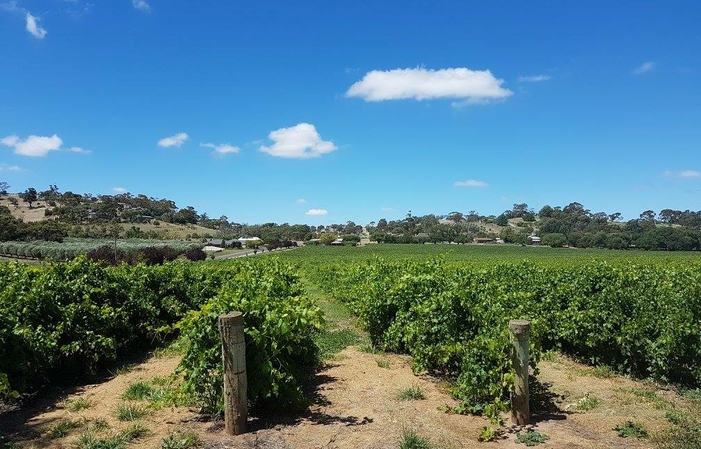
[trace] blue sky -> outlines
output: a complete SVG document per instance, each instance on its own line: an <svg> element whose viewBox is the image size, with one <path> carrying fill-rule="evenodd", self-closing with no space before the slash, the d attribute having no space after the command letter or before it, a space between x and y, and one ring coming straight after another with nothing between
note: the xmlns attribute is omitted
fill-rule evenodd
<svg viewBox="0 0 701 449"><path fill-rule="evenodd" d="M51 184L77 193L110 194L122 191L175 200L179 207L193 206L199 211L244 223L281 222L318 224L403 218L410 209L414 215L455 211L497 214L523 201L535 209L578 201L594 212L621 212L627 220L647 209L701 209L701 4L692 1L578 2L353 1L347 2L124 0L0 0L0 177L16 192L32 186L43 191Z"/></svg>

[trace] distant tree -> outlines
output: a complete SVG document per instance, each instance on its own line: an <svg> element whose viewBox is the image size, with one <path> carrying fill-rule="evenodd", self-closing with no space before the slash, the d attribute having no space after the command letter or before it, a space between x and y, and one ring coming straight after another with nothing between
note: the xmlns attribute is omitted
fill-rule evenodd
<svg viewBox="0 0 701 449"><path fill-rule="evenodd" d="M462 222L464 218L464 216L461 212L453 211L448 214L447 219L456 223Z"/></svg>
<svg viewBox="0 0 701 449"><path fill-rule="evenodd" d="M32 203L37 201L37 193L36 189L32 188L28 188L28 189L21 193L20 192L20 197L23 201L28 203L30 210L32 207Z"/></svg>
<svg viewBox="0 0 701 449"><path fill-rule="evenodd" d="M616 222L621 219L622 215L621 213L618 212L608 215L609 220L612 222Z"/></svg>
<svg viewBox="0 0 701 449"><path fill-rule="evenodd" d="M505 214L501 214L496 218L495 223L496 224L499 226L508 226L508 220Z"/></svg>
<svg viewBox="0 0 701 449"><path fill-rule="evenodd" d="M650 210L646 210L640 214L640 219L643 220L654 222L656 217L656 213L654 211Z"/></svg>
<svg viewBox="0 0 701 449"><path fill-rule="evenodd" d="M544 205L538 213L538 215L541 219L544 218L549 218L553 216L554 210L551 206L547 205Z"/></svg>
<svg viewBox="0 0 701 449"><path fill-rule="evenodd" d="M554 247L563 247L567 243L567 239L565 235L560 233L550 233L548 234L542 234L541 244L549 246Z"/></svg>
<svg viewBox="0 0 701 449"><path fill-rule="evenodd" d="M6 182L4 181L0 181L0 195L7 195L9 187L11 186Z"/></svg>
<svg viewBox="0 0 701 449"><path fill-rule="evenodd" d="M329 244L336 240L336 235L332 233L322 233L319 238L320 243L325 244Z"/></svg>

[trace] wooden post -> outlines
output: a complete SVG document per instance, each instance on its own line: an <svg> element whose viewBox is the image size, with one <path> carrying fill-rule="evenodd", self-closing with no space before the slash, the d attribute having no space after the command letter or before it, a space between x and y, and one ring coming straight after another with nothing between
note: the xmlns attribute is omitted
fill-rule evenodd
<svg viewBox="0 0 701 449"><path fill-rule="evenodd" d="M514 334L513 347L513 362L516 375L515 382L515 388L511 400L511 418L512 422L518 425L524 425L528 424L530 420L529 399L529 338L530 322L526 320L511 320L509 323L509 330Z"/></svg>
<svg viewBox="0 0 701 449"><path fill-rule="evenodd" d="M246 432L247 410L247 382L244 325L243 314L239 312L233 312L219 316L219 326L222 342L222 352L224 372L225 432L230 435L238 435Z"/></svg>

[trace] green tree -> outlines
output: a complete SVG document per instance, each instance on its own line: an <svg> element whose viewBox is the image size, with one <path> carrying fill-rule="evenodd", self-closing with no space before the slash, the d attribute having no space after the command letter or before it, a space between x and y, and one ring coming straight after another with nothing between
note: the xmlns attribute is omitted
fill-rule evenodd
<svg viewBox="0 0 701 449"><path fill-rule="evenodd" d="M496 224L499 226L508 226L508 220L505 214L501 214L496 218L495 223Z"/></svg>
<svg viewBox="0 0 701 449"><path fill-rule="evenodd" d="M10 187L10 186L7 182L3 181L0 181L0 195L5 195L9 192L7 192Z"/></svg>
<svg viewBox="0 0 701 449"><path fill-rule="evenodd" d="M32 207L32 203L37 201L37 193L36 189L32 188L28 188L28 189L21 193L20 192L20 197L23 201L28 203L30 210Z"/></svg>

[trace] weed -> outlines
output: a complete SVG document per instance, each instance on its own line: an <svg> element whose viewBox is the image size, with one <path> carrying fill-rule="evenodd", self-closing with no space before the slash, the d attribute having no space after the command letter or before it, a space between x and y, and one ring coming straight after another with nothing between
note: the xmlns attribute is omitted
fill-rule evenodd
<svg viewBox="0 0 701 449"><path fill-rule="evenodd" d="M701 400L701 388L696 388L698 389L688 390L684 393L684 396L690 399L695 400Z"/></svg>
<svg viewBox="0 0 701 449"><path fill-rule="evenodd" d="M536 431L530 430L524 433L518 433L515 442L519 444L524 444L527 446L536 446L545 442L550 439L548 435Z"/></svg>
<svg viewBox="0 0 701 449"><path fill-rule="evenodd" d="M577 410L585 411L589 411L597 407L599 403L599 399L593 396L587 394L577 402L576 405Z"/></svg>
<svg viewBox="0 0 701 449"><path fill-rule="evenodd" d="M612 429L618 432L619 437L628 438L626 437L646 438L648 437L648 433L640 423L635 423L632 421L628 421L624 424L617 425Z"/></svg>
<svg viewBox="0 0 701 449"><path fill-rule="evenodd" d="M93 406L93 403L85 398L81 397L76 399L68 399L64 401L63 406L65 409L71 412L77 412L81 410L89 408Z"/></svg>
<svg viewBox="0 0 701 449"><path fill-rule="evenodd" d="M554 349L550 349L542 353L541 358L542 361L551 362L555 362L560 353Z"/></svg>
<svg viewBox="0 0 701 449"><path fill-rule="evenodd" d="M47 435L48 439L55 439L64 437L68 435L70 431L81 427L85 424L85 420L65 420L67 421L62 421L53 426L48 430Z"/></svg>
<svg viewBox="0 0 701 449"><path fill-rule="evenodd" d="M405 429L403 432L402 437L400 441L399 449L433 449L428 439L419 435L415 430Z"/></svg>
<svg viewBox="0 0 701 449"><path fill-rule="evenodd" d="M138 381L131 384L122 395L122 399L131 400L144 400L149 399L152 394L153 394L154 390L149 383L142 381Z"/></svg>
<svg viewBox="0 0 701 449"><path fill-rule="evenodd" d="M425 395L424 395L423 391L419 385L414 384L410 387L404 389L399 392L396 399L403 400L418 400L425 399Z"/></svg>
<svg viewBox="0 0 701 449"><path fill-rule="evenodd" d="M143 407L134 405L124 404L119 406L117 410L117 416L120 421L133 421L141 418L147 414L147 410Z"/></svg>
<svg viewBox="0 0 701 449"><path fill-rule="evenodd" d="M593 371L593 375L598 378L609 378L614 377L615 373L610 367L604 365L600 365L600 366L595 367Z"/></svg>
<svg viewBox="0 0 701 449"><path fill-rule="evenodd" d="M200 440L198 435L194 433L190 432L186 433L178 432L171 432L167 437L163 438L161 449L189 449L195 447L199 444Z"/></svg>
<svg viewBox="0 0 701 449"><path fill-rule="evenodd" d="M483 426L480 432L478 439L481 442L488 442L495 441L501 433L498 430L491 426Z"/></svg>
<svg viewBox="0 0 701 449"><path fill-rule="evenodd" d="M377 366L381 368L386 368L386 369L390 368L390 364L388 360L384 359L377 359L376 362Z"/></svg>
<svg viewBox="0 0 701 449"><path fill-rule="evenodd" d="M106 429L110 427L109 426L108 422L104 419L96 419L92 424L92 430L97 431L101 431Z"/></svg>
<svg viewBox="0 0 701 449"><path fill-rule="evenodd" d="M147 427L141 423L135 423L130 426L118 435L120 438L126 442L130 442L141 437L145 435L149 432Z"/></svg>
<svg viewBox="0 0 701 449"><path fill-rule="evenodd" d="M341 351L346 347L358 344L361 340L359 335L355 331L348 329L343 330L325 331L318 334L314 339L320 350L320 356L322 360L325 360Z"/></svg>
<svg viewBox="0 0 701 449"><path fill-rule="evenodd" d="M113 436L100 438L91 433L87 433L80 436L77 443L77 449L125 449L127 443L117 436Z"/></svg>
<svg viewBox="0 0 701 449"><path fill-rule="evenodd" d="M371 344L362 344L359 348L360 351L365 353L374 354L380 354L381 352L379 349Z"/></svg>

